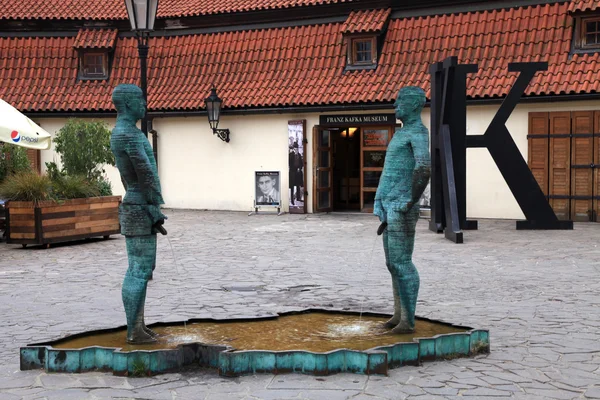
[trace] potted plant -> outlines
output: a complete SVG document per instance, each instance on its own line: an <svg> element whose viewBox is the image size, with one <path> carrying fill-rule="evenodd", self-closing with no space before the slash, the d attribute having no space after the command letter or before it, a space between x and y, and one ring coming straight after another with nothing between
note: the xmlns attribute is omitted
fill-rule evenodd
<svg viewBox="0 0 600 400"><path fill-rule="evenodd" d="M3 182L6 176L27 171L31 171L31 167L30 162L27 156L27 149L20 147L14 145L0 142L0 182ZM5 199L0 198L0 231L2 231L4 236L6 228L5 211Z"/></svg>
<svg viewBox="0 0 600 400"><path fill-rule="evenodd" d="M7 243L32 244L48 246L52 243L102 236L106 238L120 232L118 209L121 200L121 196L113 196L110 184L106 179L102 168L105 164L114 165L114 158L110 149L110 132L105 123L70 119L55 137L56 152L61 156L62 166L60 170L56 162L46 163L47 175L41 175L31 172L16 173L7 177L0 185L0 197L7 199Z"/></svg>

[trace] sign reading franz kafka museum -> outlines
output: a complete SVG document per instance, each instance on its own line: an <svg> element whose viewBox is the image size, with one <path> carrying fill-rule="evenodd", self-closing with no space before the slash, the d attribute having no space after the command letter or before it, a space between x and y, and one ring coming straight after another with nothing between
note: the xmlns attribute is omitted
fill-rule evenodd
<svg viewBox="0 0 600 400"><path fill-rule="evenodd" d="M388 114L370 114L348 115L320 115L319 124L323 126L335 126L352 124L353 125L395 125L396 123L395 114L392 113Z"/></svg>

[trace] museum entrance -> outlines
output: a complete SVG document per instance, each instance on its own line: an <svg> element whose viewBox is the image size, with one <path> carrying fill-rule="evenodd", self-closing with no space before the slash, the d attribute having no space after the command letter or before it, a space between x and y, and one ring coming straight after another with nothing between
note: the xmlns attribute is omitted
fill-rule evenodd
<svg viewBox="0 0 600 400"><path fill-rule="evenodd" d="M332 174L333 178L333 211L360 211L360 194L361 190L360 177L360 143L359 138L360 132L360 128L352 127L344 127L332 131L332 164L333 170Z"/></svg>
<svg viewBox="0 0 600 400"><path fill-rule="evenodd" d="M383 168L387 146L393 135L395 119L393 114L380 114L376 115L342 116L321 116L320 122L324 124L313 127L313 163L314 168L313 189L313 212L350 211L358 211L368 213L373 211L375 194Z"/></svg>

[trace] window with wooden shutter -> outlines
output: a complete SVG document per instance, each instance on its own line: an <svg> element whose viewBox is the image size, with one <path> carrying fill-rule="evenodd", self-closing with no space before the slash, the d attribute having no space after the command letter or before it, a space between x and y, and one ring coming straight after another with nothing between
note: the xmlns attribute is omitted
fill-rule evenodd
<svg viewBox="0 0 600 400"><path fill-rule="evenodd" d="M31 149L27 149L27 156L29 160L32 170L41 173L40 151L39 150Z"/></svg>
<svg viewBox="0 0 600 400"><path fill-rule="evenodd" d="M594 129L593 146L594 150L593 169L593 208L592 221L600 222L600 152L600 111L596 111L594 114Z"/></svg>
<svg viewBox="0 0 600 400"><path fill-rule="evenodd" d="M546 111L541 113L530 113L529 122L528 149L528 165L544 194L548 196L548 172L549 130L548 126L549 122L549 115Z"/></svg>
<svg viewBox="0 0 600 400"><path fill-rule="evenodd" d="M570 112L556 112L550 113L549 124L550 131L549 156L549 189L550 203L556 214L560 220L569 220L570 214L570 144L571 146L570 133L571 123Z"/></svg>
<svg viewBox="0 0 600 400"><path fill-rule="evenodd" d="M529 113L528 164L533 174L549 201L558 218L562 220L585 221L598 221L598 212L600 208L600 131L600 111L578 111L574 112Z"/></svg>
<svg viewBox="0 0 600 400"><path fill-rule="evenodd" d="M572 127L571 150L571 218L574 221L590 221L590 213L593 209L593 169L589 167L593 164L594 154L594 111L580 111L578 112L573 112L571 118Z"/></svg>

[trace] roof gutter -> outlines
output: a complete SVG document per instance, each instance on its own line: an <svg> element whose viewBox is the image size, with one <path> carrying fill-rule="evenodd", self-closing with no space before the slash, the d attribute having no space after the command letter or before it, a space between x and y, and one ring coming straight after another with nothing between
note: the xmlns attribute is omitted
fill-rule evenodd
<svg viewBox="0 0 600 400"><path fill-rule="evenodd" d="M312 113L368 111L387 109L393 109L393 102L383 102L381 103L355 104L341 105L307 106L257 108L249 109L224 109L221 115L249 115L272 114L289 114ZM559 102L569 102L591 100L600 100L600 93L587 93L585 94L557 95L535 96L521 98L518 104L550 103ZM105 112L25 112L26 115L32 118L112 118L116 117L116 112L112 111ZM192 110L188 111L180 110L175 110L171 111L149 111L147 114L149 118L180 117L206 116L206 110ZM467 100L467 106L480 105L493 105L502 103L505 98L489 98L485 99L471 99ZM428 100L426 107L431 106Z"/></svg>

